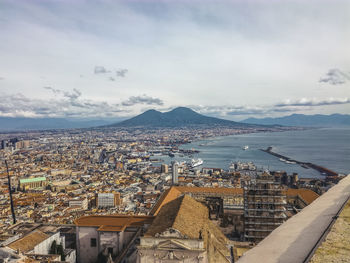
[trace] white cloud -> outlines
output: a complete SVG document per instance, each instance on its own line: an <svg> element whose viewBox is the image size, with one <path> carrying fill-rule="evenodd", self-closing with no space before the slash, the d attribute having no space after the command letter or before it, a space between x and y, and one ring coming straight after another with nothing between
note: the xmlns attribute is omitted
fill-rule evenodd
<svg viewBox="0 0 350 263"><path fill-rule="evenodd" d="M0 116L13 117L72 117L89 118L93 117L97 118L110 117L131 116L140 112L134 109L138 109L138 106L147 105L158 106L163 105L163 101L158 98L154 98L146 95L138 96L133 96L119 103L109 103L105 101L89 100L84 98L79 90L67 91L50 87L44 87L44 89L52 91L55 96L48 99L42 99L38 98L34 99L27 97L20 93L14 94L1 94L0 107Z"/></svg>
<svg viewBox="0 0 350 263"><path fill-rule="evenodd" d="M160 106L164 105L164 103L161 99L148 96L144 94L145 95L139 96L132 96L127 100L122 102L121 104L124 106L133 106L139 104L153 105Z"/></svg>

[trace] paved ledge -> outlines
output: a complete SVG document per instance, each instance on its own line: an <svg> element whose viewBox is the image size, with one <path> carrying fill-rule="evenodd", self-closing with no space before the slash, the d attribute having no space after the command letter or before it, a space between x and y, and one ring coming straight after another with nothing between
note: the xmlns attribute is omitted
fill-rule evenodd
<svg viewBox="0 0 350 263"><path fill-rule="evenodd" d="M255 247L244 254L245 255L236 262L241 263L253 263L257 262L272 263L300 263L304 262L308 255L332 221L332 219L338 212L350 196L350 174L337 184L296 215L291 218L275 230Z"/></svg>

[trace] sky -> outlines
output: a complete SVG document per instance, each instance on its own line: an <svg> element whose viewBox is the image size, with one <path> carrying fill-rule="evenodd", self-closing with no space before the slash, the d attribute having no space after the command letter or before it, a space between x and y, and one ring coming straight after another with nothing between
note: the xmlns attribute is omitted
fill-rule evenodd
<svg viewBox="0 0 350 263"><path fill-rule="evenodd" d="M41 0L0 0L0 116L15 117L114 118L123 118L135 115L149 109L167 111L178 106L185 106L207 115L234 120L240 120L252 117L278 117L296 113L315 114L350 113L350 1L344 0L282 0L234 0L230 1L218 0L139 1Z"/></svg>

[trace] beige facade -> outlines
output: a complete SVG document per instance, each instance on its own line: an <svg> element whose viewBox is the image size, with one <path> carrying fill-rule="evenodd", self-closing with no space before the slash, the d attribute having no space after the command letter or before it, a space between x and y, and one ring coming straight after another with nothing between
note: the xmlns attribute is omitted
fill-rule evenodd
<svg viewBox="0 0 350 263"><path fill-rule="evenodd" d="M207 253L202 239L190 239L185 237L178 231L174 229L171 229L164 232L157 237L140 237L140 244L138 248L137 263L145 263L152 262L157 263L168 262L172 262L176 261L186 263L195 263L208 262Z"/></svg>
<svg viewBox="0 0 350 263"><path fill-rule="evenodd" d="M47 185L47 181L45 177L38 177L36 178L20 179L19 182L19 187L22 191L27 190L40 189L44 189Z"/></svg>
<svg viewBox="0 0 350 263"><path fill-rule="evenodd" d="M80 208L84 210L87 210L88 208L88 199L85 197L77 197L79 198L69 200L69 207L76 207Z"/></svg>

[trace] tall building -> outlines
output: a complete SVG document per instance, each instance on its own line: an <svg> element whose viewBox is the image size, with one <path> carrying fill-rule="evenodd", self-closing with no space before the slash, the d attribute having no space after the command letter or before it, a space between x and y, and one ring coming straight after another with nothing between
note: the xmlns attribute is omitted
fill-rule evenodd
<svg viewBox="0 0 350 263"><path fill-rule="evenodd" d="M14 145L16 150L26 149L29 148L30 145L30 141L28 140L24 140L22 141L17 141Z"/></svg>
<svg viewBox="0 0 350 263"><path fill-rule="evenodd" d="M168 173L168 165L166 164L162 164L161 167L161 173Z"/></svg>
<svg viewBox="0 0 350 263"><path fill-rule="evenodd" d="M2 140L1 143L1 149L6 149L8 146L8 141L6 140Z"/></svg>
<svg viewBox="0 0 350 263"><path fill-rule="evenodd" d="M172 183L174 184L178 184L178 169L179 167L177 162L173 161L172 164Z"/></svg>
<svg viewBox="0 0 350 263"><path fill-rule="evenodd" d="M274 181L274 177L267 173L258 176L255 183L248 186L244 191L244 236L247 241L259 242L272 232L276 228L284 222L288 218L286 212L287 201L286 200L286 193L280 184Z"/></svg>

